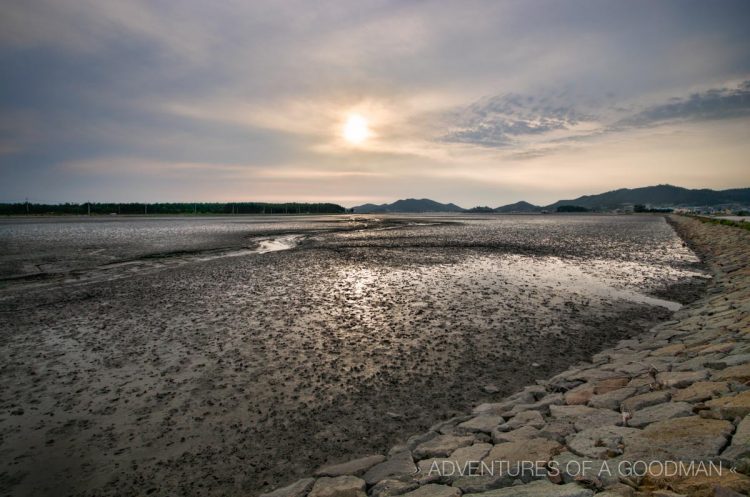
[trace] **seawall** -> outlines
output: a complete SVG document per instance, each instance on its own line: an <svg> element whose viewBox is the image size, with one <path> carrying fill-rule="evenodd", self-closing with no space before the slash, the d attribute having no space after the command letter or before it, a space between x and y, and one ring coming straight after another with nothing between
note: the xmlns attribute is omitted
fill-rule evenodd
<svg viewBox="0 0 750 497"><path fill-rule="evenodd" d="M627 340L594 355L590 362L577 365L549 379L527 387L500 402L479 405L468 415L442 422L384 453L318 469L314 475L263 496L268 497L384 497L400 495L408 497L508 497L512 496L603 497L733 496L750 494L750 249L750 230L707 223L691 218L671 216L670 223L705 261L712 278L703 297L675 312L672 320L661 324L635 339Z"/></svg>

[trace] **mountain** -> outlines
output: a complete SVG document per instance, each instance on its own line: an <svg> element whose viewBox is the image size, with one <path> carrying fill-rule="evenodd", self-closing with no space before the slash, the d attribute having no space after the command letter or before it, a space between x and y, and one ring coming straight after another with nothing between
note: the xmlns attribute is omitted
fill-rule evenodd
<svg viewBox="0 0 750 497"><path fill-rule="evenodd" d="M519 201L519 202L498 207L494 211L500 213L513 213L534 212L538 212L542 210L542 207L536 206L527 202L523 201Z"/></svg>
<svg viewBox="0 0 750 497"><path fill-rule="evenodd" d="M627 205L643 204L653 207L674 207L735 206L750 206L750 188L743 188L723 190L699 189L688 189L671 185L658 185L631 189L624 188L594 195L587 195L568 200L560 200L543 208L523 201L499 207L493 210L499 213L526 212L539 212L543 210L554 212L561 206L575 206L584 207L590 210L611 210ZM422 212L466 212L466 210L452 203L444 204L428 199L410 199L399 200L390 204L365 204L352 208L354 213ZM474 208L474 212L486 212L485 208Z"/></svg>
<svg viewBox="0 0 750 497"><path fill-rule="evenodd" d="M569 200L560 200L544 208L551 211L562 205L573 205L585 207L591 209L612 209L627 204L645 204L653 206L668 206L672 207L687 206L712 206L737 204L750 205L750 188L723 190L719 191L707 189L688 189L671 185L659 185L632 189L625 188L595 195L587 195Z"/></svg>
<svg viewBox="0 0 750 497"><path fill-rule="evenodd" d="M452 203L444 204L428 199L411 199L402 199L389 204L383 204L379 205L373 204L366 204L358 206L352 208L353 212L358 213L378 213L401 212L463 212L464 209Z"/></svg>

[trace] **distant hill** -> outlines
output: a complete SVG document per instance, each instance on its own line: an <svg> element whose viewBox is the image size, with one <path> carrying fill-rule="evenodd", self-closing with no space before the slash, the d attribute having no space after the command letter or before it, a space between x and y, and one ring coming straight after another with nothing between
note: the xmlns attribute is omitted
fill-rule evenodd
<svg viewBox="0 0 750 497"><path fill-rule="evenodd" d="M495 210L487 206L477 206L466 210L465 212L470 213L493 213L496 211Z"/></svg>
<svg viewBox="0 0 750 497"><path fill-rule="evenodd" d="M373 204L366 204L358 206L352 208L353 212L358 213L373 213L406 212L463 212L464 209L452 203L444 204L428 199L415 199L411 198L396 201L390 204L383 204L379 205Z"/></svg>
<svg viewBox="0 0 750 497"><path fill-rule="evenodd" d="M596 195L588 195L568 200L560 200L544 208L553 211L563 205L573 205L585 207L591 209L612 209L629 204L647 204L653 206L669 206L673 207L686 206L713 206L739 204L746 205L750 204L750 188L723 190L719 191L708 189L690 189L669 185L659 185L632 189L620 189Z"/></svg>
<svg viewBox="0 0 750 497"><path fill-rule="evenodd" d="M542 210L542 207L536 206L527 202L523 201L519 201L519 202L502 206L495 209L495 212L502 213L513 213L534 212L538 212Z"/></svg>
<svg viewBox="0 0 750 497"><path fill-rule="evenodd" d="M750 188L743 188L723 190L699 189L688 189L671 185L659 185L630 189L625 188L594 195L587 195L572 199L560 200L547 206L539 206L523 201L497 207L493 212L502 213L527 213L544 211L555 212L562 206L567 210L574 206L583 207L589 210L608 210L615 209L628 205L642 204L657 208L662 207L687 207L750 206ZM399 200L390 204L365 204L353 208L354 213L418 212L489 212L489 209L482 206L467 210L451 203L444 204L428 199L410 199Z"/></svg>

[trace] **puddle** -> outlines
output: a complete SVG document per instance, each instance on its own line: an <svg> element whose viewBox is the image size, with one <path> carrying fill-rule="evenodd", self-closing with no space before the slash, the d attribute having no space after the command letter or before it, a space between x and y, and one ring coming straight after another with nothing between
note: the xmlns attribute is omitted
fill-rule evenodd
<svg viewBox="0 0 750 497"><path fill-rule="evenodd" d="M242 249L222 252L208 256L200 257L195 260L199 261L205 261L229 257L235 257L256 254L261 254L292 249L298 245L304 237L303 235L288 235L279 237L258 239L258 247L254 248Z"/></svg>

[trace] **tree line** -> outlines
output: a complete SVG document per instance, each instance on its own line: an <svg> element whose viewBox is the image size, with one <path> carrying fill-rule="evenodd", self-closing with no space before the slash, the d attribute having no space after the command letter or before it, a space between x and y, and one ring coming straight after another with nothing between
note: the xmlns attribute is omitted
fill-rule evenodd
<svg viewBox="0 0 750 497"><path fill-rule="evenodd" d="M0 203L0 215L43 215L50 214L73 215L139 215L172 214L333 214L346 212L345 208L339 205L331 203L273 203L251 202L216 203L96 203L74 203L46 204L23 202L25 203Z"/></svg>

